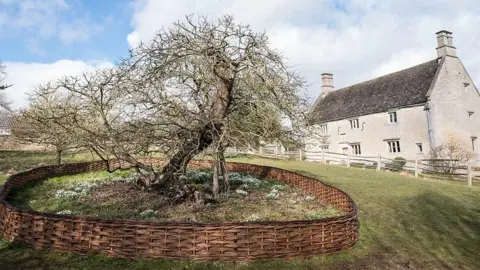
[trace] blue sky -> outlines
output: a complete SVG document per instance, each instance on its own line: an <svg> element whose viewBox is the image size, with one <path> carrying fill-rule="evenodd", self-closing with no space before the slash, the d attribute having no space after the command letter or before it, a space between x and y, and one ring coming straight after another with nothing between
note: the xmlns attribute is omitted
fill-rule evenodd
<svg viewBox="0 0 480 270"><path fill-rule="evenodd" d="M130 25L130 17L132 13L132 3L124 0L86 0L84 1L43 1L51 12L46 12L41 8L33 9L37 2L41 7L40 1L31 1L31 7L24 6L27 2L14 1L1 4L0 13L6 13L15 22L0 27L0 58L6 62L40 62L45 63L52 62L62 59L76 59L80 60L99 59L108 59L112 61L128 54L128 44L125 38L132 29ZM80 31L69 36L61 31ZM23 22L30 18L38 18L32 21L33 25ZM87 30L81 28L90 28Z"/></svg>
<svg viewBox="0 0 480 270"><path fill-rule="evenodd" d="M7 69L6 83L13 84L6 93L17 108L27 105L27 95L40 83L67 75L72 75L114 65L117 59L128 55L128 49L134 47L141 41L148 42L159 28L181 19L187 14L200 13L213 19L224 14L233 14L238 22L250 25L256 31L266 31L270 38L272 46L282 51L290 65L298 71L310 83L307 93L312 99L319 95L321 72L334 73L334 86L339 88L406 68L435 58L436 39L435 32L444 29L452 31L459 56L476 83L480 80L480 28L480 6L476 0L441 0L429 1L407 0L261 0L37 0L0 0L0 57Z"/></svg>

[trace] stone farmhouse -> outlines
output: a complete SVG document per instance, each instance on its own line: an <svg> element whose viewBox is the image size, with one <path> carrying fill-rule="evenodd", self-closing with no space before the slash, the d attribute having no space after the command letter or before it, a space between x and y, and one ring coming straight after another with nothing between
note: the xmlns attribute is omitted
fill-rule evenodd
<svg viewBox="0 0 480 270"><path fill-rule="evenodd" d="M322 74L322 92L312 108L312 124L325 135L322 140L310 138L306 143L306 154L308 159L309 152L325 151L355 155L370 156L381 155L388 158L401 157L412 159L428 156L430 149L443 143L448 138L454 136L480 155L480 94L457 54L452 41L452 32L442 30L437 33L437 58L416 66L338 90L334 90L332 74L326 73Z"/></svg>

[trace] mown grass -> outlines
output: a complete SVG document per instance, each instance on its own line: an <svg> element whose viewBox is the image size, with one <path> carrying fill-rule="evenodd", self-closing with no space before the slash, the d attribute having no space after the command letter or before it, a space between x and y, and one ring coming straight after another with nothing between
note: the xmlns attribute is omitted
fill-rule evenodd
<svg viewBox="0 0 480 270"><path fill-rule="evenodd" d="M100 255L83 257L70 254L63 254L47 250L34 250L22 244L4 242L0 246L0 269L31 269L35 268L70 269L258 269L310 269L331 268L362 269L480 269L480 262L478 252L480 245L480 190L479 186L469 187L462 183L440 181L420 180L395 173L370 171L356 168L348 168L294 161L280 161L251 158L238 158L231 160L274 166L291 170L320 179L349 193L359 207L360 230L361 234L359 242L355 248L332 256L320 256L305 260L267 260L248 263L230 263L226 262L206 263L186 261L152 260L131 261L109 258Z"/></svg>
<svg viewBox="0 0 480 270"><path fill-rule="evenodd" d="M4 183L9 175L7 173L16 171L18 172L30 169L36 167L49 164L55 164L56 160L55 158L55 154L51 152L31 151L0 151L0 184ZM79 153L71 152L63 155L62 160L65 162L77 162L84 161L93 160L92 156L86 153Z"/></svg>

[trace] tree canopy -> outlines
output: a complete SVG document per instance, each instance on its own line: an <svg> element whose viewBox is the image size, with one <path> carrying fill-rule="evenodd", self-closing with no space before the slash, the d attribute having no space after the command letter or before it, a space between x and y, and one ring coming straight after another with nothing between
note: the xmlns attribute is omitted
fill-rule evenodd
<svg viewBox="0 0 480 270"><path fill-rule="evenodd" d="M184 172L191 159L208 148L215 153L223 152L226 146L246 147L250 144L262 141L297 141L306 130L306 116L308 112L306 99L300 96L305 84L304 80L286 65L284 57L270 45L266 34L253 31L249 26L235 23L233 16L224 16L216 21L200 16L188 16L185 20L174 23L171 27L159 30L151 43L142 43L115 67L75 76L67 76L57 81L39 85L32 99L50 100L52 95L65 94L65 99L61 108L51 115L54 123L69 133L78 142L92 150L105 161L115 158L128 162L144 175L142 181L145 186L155 185L166 187L179 184L178 176ZM140 156L154 153L159 154L169 161L162 169L158 170L141 162ZM286 121L291 123L287 129L281 124Z"/></svg>

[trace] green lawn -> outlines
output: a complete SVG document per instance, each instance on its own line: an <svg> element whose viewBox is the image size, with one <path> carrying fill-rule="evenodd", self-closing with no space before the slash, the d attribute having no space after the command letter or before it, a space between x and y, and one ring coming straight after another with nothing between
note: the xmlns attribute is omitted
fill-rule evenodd
<svg viewBox="0 0 480 270"><path fill-rule="evenodd" d="M186 261L149 260L129 261L98 256L81 257L76 255L62 254L47 250L34 250L21 244L0 243L0 269L36 268L69 269L90 269L94 268L111 269L308 269L331 268L364 269L401 269L405 268L422 269L480 269L479 251L480 243L480 190L478 186L469 188L463 183L420 180L392 173L331 166L295 161L279 161L251 158L253 159L232 159L237 161L268 165L294 170L300 173L320 179L349 193L358 205L361 228L360 240L355 248L332 256L321 256L306 260L271 260L248 263L201 263Z"/></svg>
<svg viewBox="0 0 480 270"><path fill-rule="evenodd" d="M7 172L14 170L19 172L39 166L50 164L54 164L56 162L55 158L55 154L50 152L30 151L0 151L0 185L6 180L8 176ZM63 160L67 162L78 162L88 160L93 160L93 157L91 155L84 153L68 153L63 156Z"/></svg>

